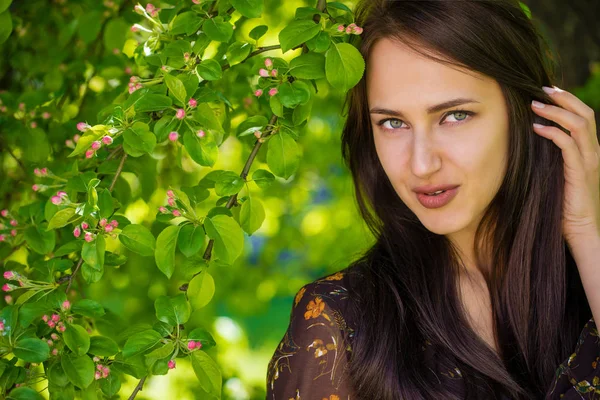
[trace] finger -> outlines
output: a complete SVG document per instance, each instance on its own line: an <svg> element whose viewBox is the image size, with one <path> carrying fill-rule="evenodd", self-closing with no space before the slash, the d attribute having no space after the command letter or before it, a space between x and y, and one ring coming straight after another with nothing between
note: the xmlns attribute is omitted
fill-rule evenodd
<svg viewBox="0 0 600 400"><path fill-rule="evenodd" d="M551 140L561 149L562 155L566 165L575 170L583 171L584 166L583 163L583 159L574 138L565 133L558 128L551 126L545 126L533 123L534 131L540 135Z"/></svg>
<svg viewBox="0 0 600 400"><path fill-rule="evenodd" d="M594 110L572 93L554 86L553 87L554 91L546 91L550 96L559 106L584 118L588 123L591 129L589 133L590 134L590 138L597 147L599 143L596 131L596 127L595 114Z"/></svg>

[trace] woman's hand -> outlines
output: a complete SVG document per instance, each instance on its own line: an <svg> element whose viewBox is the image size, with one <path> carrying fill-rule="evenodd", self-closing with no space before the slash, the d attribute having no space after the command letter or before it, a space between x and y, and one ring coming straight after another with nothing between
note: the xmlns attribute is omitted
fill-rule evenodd
<svg viewBox="0 0 600 400"><path fill-rule="evenodd" d="M534 124L534 130L537 134L553 141L562 151L564 162L565 186L563 205L563 233L566 241L571 247L583 238L588 237L596 238L600 236L600 147L597 136L594 110L584 103L574 95L555 86L554 89L545 87L543 88L560 107L532 101L532 108L537 114L560 125L570 132L570 136L556 127ZM541 109L538 105L543 104Z"/></svg>

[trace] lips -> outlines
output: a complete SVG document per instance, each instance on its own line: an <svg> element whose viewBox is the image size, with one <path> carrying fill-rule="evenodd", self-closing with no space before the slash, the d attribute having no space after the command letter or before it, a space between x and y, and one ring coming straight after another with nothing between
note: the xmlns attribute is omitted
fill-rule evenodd
<svg viewBox="0 0 600 400"><path fill-rule="evenodd" d="M443 184L445 185L433 185L421 186L413 189L414 192L421 194L429 194L440 191L445 191L453 189L459 186L460 185L447 184Z"/></svg>

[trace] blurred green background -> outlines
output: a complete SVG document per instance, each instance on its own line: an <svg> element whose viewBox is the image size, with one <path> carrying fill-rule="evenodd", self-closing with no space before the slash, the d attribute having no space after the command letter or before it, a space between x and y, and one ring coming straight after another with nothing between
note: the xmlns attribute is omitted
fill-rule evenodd
<svg viewBox="0 0 600 400"><path fill-rule="evenodd" d="M373 238L358 216L351 179L341 160L340 133L344 122L342 94L330 91L328 83L318 83L318 92L308 124L299 134L303 154L298 172L287 182L279 179L267 192L250 185L265 205L266 219L262 227L252 236L245 235L244 253L231 268L211 268L217 291L208 306L193 314L188 325L206 327L213 335L218 344L211 354L223 369L223 399L265 399L267 364L287 328L294 295L301 286L317 278L344 268L372 244ZM73 88L87 73L97 77L80 104L77 120L97 124L96 114L118 94L110 82L127 66L135 67L131 61L113 54L110 48L97 44L93 18L90 14L100 15L107 10L123 24L129 25L139 20L132 10L135 2L114 2L110 7L97 1L14 1L10 8L14 27L11 37L0 48L0 90L22 90L36 96L36 87L47 86ZM597 22L600 5L579 0L561 1L536 0L524 2L558 57L559 86L571 91L596 110L600 109L600 33ZM98 300L111 313L110 324L99 329L122 329L132 323L153 323L155 318L153 301L160 295L176 295L187 274L193 267L182 259L175 275L169 280L146 258L128 252L129 262L121 267L107 268L103 280L89 286L85 296ZM129 160L115 190L115 196L129 205L122 213L134 223L151 224L155 236L165 225L155 221L156 209L164 203L166 188L195 184L211 169L185 162L179 167L165 148L154 156ZM0 207L16 203L26 204L32 201L31 179L8 152L10 124L0 125ZM196 380L190 365L181 363L173 373L149 378L137 399L195 399ZM256 25L267 24L270 30L260 43L264 46L278 43L277 34L292 19L298 7L315 6L316 2L293 0L266 0L263 18L245 20L236 26L236 35L246 35ZM240 171L252 148L231 136L223 145L215 169ZM230 97L241 96L253 101L248 83L237 81L233 70L223 81L221 89ZM56 125L47 132L52 141L71 137L76 130L66 133L63 125ZM21 249L14 252L0 252L0 258L26 263L27 252ZM232 129L252 112L252 108L231 116ZM108 240L106 249L118 253L124 251L118 240ZM265 153L260 152L252 168L266 168ZM123 385L122 393L131 393L138 381L131 379ZM289 61L300 53L298 49L281 57ZM281 56L279 50L261 54ZM355 1L341 1L353 9ZM207 206L215 203L216 197L206 201ZM123 39L105 37L104 42Z"/></svg>

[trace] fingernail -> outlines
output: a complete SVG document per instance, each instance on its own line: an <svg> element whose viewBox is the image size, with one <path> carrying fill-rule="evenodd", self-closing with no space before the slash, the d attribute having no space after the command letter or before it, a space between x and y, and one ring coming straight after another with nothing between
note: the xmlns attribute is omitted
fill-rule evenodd
<svg viewBox="0 0 600 400"><path fill-rule="evenodd" d="M533 106L539 108L544 108L545 106L544 104L534 100L533 99L532 104Z"/></svg>
<svg viewBox="0 0 600 400"><path fill-rule="evenodd" d="M542 88L546 93L551 94L555 93L557 91L553 88L547 87L546 86L542 86Z"/></svg>
<svg viewBox="0 0 600 400"><path fill-rule="evenodd" d="M533 123L533 127L538 128L543 128L546 126L541 124L535 123Z"/></svg>

